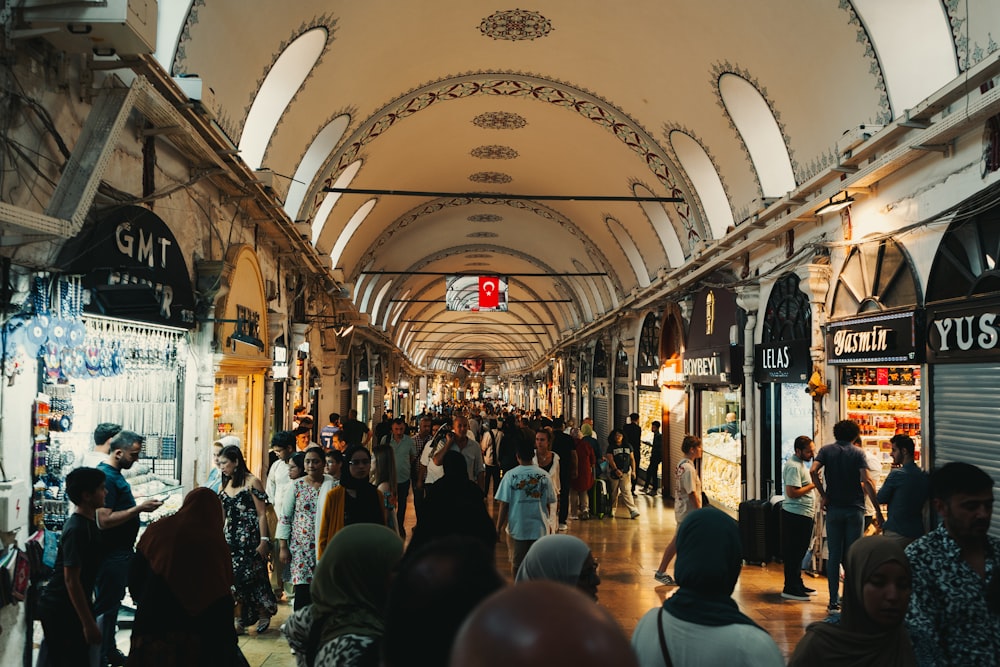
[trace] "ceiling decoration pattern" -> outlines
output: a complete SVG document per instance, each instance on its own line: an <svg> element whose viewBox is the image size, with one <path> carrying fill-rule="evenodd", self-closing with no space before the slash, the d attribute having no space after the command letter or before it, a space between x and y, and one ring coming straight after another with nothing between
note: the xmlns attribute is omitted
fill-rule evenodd
<svg viewBox="0 0 1000 667"><path fill-rule="evenodd" d="M683 133L701 146L712 165L722 185L730 210L734 209L732 193L720 167L718 159L712 152L705 141L695 132L686 126L670 122L666 122L662 127L664 144L673 162L682 164L674 149L670 134L675 131ZM695 192L696 190L685 169L679 169L678 172L687 185L688 191ZM699 198L694 198L699 218L707 221L707 217L702 206ZM638 181L630 182L630 187L634 186Z"/></svg>
<svg viewBox="0 0 1000 667"><path fill-rule="evenodd" d="M494 223L503 221L503 217L495 214L475 214L467 217L468 222L481 223Z"/></svg>
<svg viewBox="0 0 1000 667"><path fill-rule="evenodd" d="M472 149L469 154L473 157L481 159L506 160L516 159L519 155L517 151L511 147L500 145L483 145Z"/></svg>
<svg viewBox="0 0 1000 667"><path fill-rule="evenodd" d="M501 111L483 112L472 119L471 123L483 129L502 130L512 130L521 129L527 126L527 120L518 114L510 112Z"/></svg>
<svg viewBox="0 0 1000 667"><path fill-rule="evenodd" d="M498 238L500 235L494 232L482 231L465 234L467 238Z"/></svg>
<svg viewBox="0 0 1000 667"><path fill-rule="evenodd" d="M839 8L850 14L848 24L857 26L857 42L864 45L864 52L861 58L869 60L869 72L875 79L875 89L878 93L879 101L878 105L879 109L878 115L869 122L881 124L887 124L892 121L893 115L889 99L888 91L882 68L872 41L862 21L850 0L840 0Z"/></svg>
<svg viewBox="0 0 1000 667"><path fill-rule="evenodd" d="M529 41L547 36L553 29L551 21L540 13L528 10L515 9L498 11L483 19L479 25L479 29L483 36L489 37L496 40L521 41L525 40Z"/></svg>
<svg viewBox="0 0 1000 667"><path fill-rule="evenodd" d="M506 184L513 182L513 177L505 173L493 171L481 171L469 175L468 180L475 183L498 184Z"/></svg>
<svg viewBox="0 0 1000 667"><path fill-rule="evenodd" d="M962 71L968 70L981 62L989 55L994 53L1000 48L990 32L986 34L987 43L985 47L976 39L970 39L968 32L969 25L968 16L968 2L964 0L943 0L946 13L948 17L955 48L957 60Z"/></svg>
<svg viewBox="0 0 1000 667"><path fill-rule="evenodd" d="M498 75L481 73L446 79L431 84L386 106L356 130L339 151L329 175L320 184L320 191L315 194L311 220L323 200L323 187L329 187L342 170L353 162L364 147L398 122L438 102L468 98L479 95L511 96L534 99L573 111L610 131L630 149L642 157L651 171L672 196L684 196L685 192L677 185L673 175L674 167L668 161L667 152L639 124L608 102L594 95L560 82L551 81L535 76L512 73ZM692 219L689 204L684 202L674 205L683 230L676 230L680 239L692 238L696 241L707 236L703 222Z"/></svg>
<svg viewBox="0 0 1000 667"><path fill-rule="evenodd" d="M370 268L374 265L382 247L391 240L393 236L423 217L450 207L467 206L474 203L497 206L504 206L529 212L559 225L584 245L588 256L593 261L595 266L603 266L607 261L605 254L599 250L594 242L569 219L553 209L529 200L473 199L465 197L446 199L442 198L414 208L394 222L389 224L361 257L356 266ZM624 288L616 273L611 272L610 276L617 294L624 295ZM362 270L358 268L352 273L351 280L356 281Z"/></svg>

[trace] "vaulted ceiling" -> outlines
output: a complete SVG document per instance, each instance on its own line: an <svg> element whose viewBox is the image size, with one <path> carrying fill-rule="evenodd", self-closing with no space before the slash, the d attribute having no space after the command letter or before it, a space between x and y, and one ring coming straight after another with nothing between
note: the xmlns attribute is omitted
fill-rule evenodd
<svg viewBox="0 0 1000 667"><path fill-rule="evenodd" d="M357 307L415 363L428 368L454 368L454 358L486 357L488 371L525 369L573 332L618 308L624 298L689 261L699 242L719 238L768 198L781 196L836 161L836 142L850 127L890 121L996 47L986 30L998 25L997 9L985 0L967 2L802 0L680 2L672 0L542 0L522 9L479 0L457 2L198 0L161 13L157 56L174 75L200 76L214 92L213 113L250 165L293 178L285 207L292 218L310 224L316 249L333 260ZM459 273L509 275L510 308L506 313L458 313L445 310L445 275ZM485 197L467 193L610 197L604 201ZM328 194L329 186L371 190L379 194ZM683 199L673 203L627 200L635 197ZM402 196L384 191L421 191L424 196Z"/></svg>

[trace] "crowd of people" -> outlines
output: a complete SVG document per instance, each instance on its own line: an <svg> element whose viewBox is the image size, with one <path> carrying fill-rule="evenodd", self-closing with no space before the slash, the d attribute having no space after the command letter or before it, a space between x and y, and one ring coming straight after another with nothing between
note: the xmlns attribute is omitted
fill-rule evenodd
<svg viewBox="0 0 1000 667"><path fill-rule="evenodd" d="M423 665L593 664L682 665L784 665L775 641L732 598L744 562L737 522L718 508L704 506L697 466L702 441L686 436L673 484L678 529L654 577L677 590L640 620L630 640L599 603L600 563L584 540L567 533L567 520L593 517L597 482L607 482L613 514L619 497L633 520L639 515L632 496L638 462L626 429L613 429L603 452L590 425L475 407L408 421L388 416L373 428L333 414L315 444L311 425L273 435L272 460L263 481L249 471L238 441L221 439L215 452L219 474L187 495L178 513L149 524L136 545L140 514L160 506L156 499L137 504L121 472L137 459L143 437L103 423L94 435L105 461L70 472L65 488L76 509L63 528L55 572L39 599L48 665L245 665L238 643L239 634L268 632L280 600L292 601L294 611L280 628L300 667L412 664L412 650L419 646ZM809 627L791 656L790 665L997 665L1000 660L1000 541L989 536L994 481L977 466L952 461L927 474L913 464L913 442L905 435L892 438L896 468L878 491L857 438L857 425L846 420L834 426L834 442L816 451L811 437L800 437L783 471L782 546L785 600L809 600L816 593L802 585L801 564L818 510L825 510L830 617ZM115 618L126 584L137 606L128 657L114 649ZM496 544L507 543L513 586L496 569ZM864 537L865 495L876 501L872 526L883 534ZM403 528L411 495L417 519L409 537ZM923 506L941 522L928 532Z"/></svg>

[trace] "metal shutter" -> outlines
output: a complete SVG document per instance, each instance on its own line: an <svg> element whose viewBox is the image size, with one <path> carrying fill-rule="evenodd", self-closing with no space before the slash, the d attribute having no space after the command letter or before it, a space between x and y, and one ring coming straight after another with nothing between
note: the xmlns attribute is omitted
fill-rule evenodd
<svg viewBox="0 0 1000 667"><path fill-rule="evenodd" d="M669 425L668 440L668 457L664 460L663 471L663 486L673 493L674 470L684 456L681 447L684 437L687 433L687 394L684 389L666 389L664 397L665 402L664 411L668 412Z"/></svg>
<svg viewBox="0 0 1000 667"><path fill-rule="evenodd" d="M973 464L985 470L995 481L994 495L1000 482L1000 441L996 427L1000 420L1000 363L931 365L932 394L930 439L924 437L924 446L931 448L931 463L937 467L949 462L961 461ZM1000 537L1000 518L994 517L990 531L991 536Z"/></svg>
<svg viewBox="0 0 1000 667"><path fill-rule="evenodd" d="M609 399L605 397L595 397L593 400L593 420L594 436L598 441L602 452L606 452L608 445L607 440L607 436L610 430L609 421Z"/></svg>

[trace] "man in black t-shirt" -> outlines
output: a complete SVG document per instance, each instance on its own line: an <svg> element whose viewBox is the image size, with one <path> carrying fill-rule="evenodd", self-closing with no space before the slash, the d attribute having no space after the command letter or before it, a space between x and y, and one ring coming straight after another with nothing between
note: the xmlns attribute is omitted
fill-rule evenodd
<svg viewBox="0 0 1000 667"><path fill-rule="evenodd" d="M622 429L627 444L631 447L636 464L640 461L641 435L641 428L638 421L640 417L638 413L631 413L629 416L629 423L625 424ZM632 478L631 483L631 490L634 496L636 488L636 484L638 469Z"/></svg>
<svg viewBox="0 0 1000 667"><path fill-rule="evenodd" d="M343 422L341 432L348 446L360 445L367 445L370 438L370 430L367 425L357 419L358 413L356 409L351 409L347 420Z"/></svg>
<svg viewBox="0 0 1000 667"><path fill-rule="evenodd" d="M69 472L66 479L66 493L77 509L64 523L53 575L42 591L39 602L39 612L44 632L49 665L71 667L90 664L90 652L98 650L102 636L95 617L93 601L94 586L103 555L102 538L95 519L96 510L105 504L105 474L96 468L82 467Z"/></svg>

